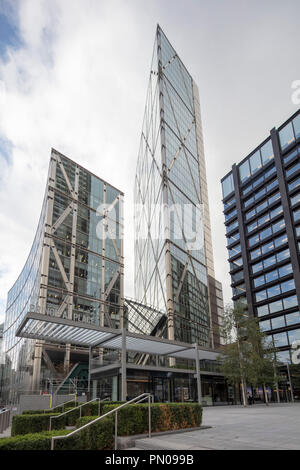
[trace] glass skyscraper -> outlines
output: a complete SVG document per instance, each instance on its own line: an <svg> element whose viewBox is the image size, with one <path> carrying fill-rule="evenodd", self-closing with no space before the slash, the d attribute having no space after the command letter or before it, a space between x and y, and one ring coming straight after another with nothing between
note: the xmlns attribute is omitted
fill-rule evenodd
<svg viewBox="0 0 300 470"><path fill-rule="evenodd" d="M8 294L4 331L5 369L3 383L3 398L16 401L19 394L30 391L37 391L40 387L41 383L56 372L54 367L48 367L53 346L40 341L15 337L16 332L26 314L30 311L97 325L117 328L123 326L123 193L116 189L52 148L46 190L42 210L34 242L25 265L18 279ZM56 352L56 358L63 354L59 361L64 363L66 372L72 360L72 345L66 345L62 353Z"/></svg>
<svg viewBox="0 0 300 470"><path fill-rule="evenodd" d="M214 273L205 164L198 91L194 81L160 27L158 25L154 47L135 180L135 297L140 301L166 313L165 328L164 335L172 339L208 346L219 346L218 324L223 310L222 291L214 278ZM220 294L216 298L216 290Z"/></svg>

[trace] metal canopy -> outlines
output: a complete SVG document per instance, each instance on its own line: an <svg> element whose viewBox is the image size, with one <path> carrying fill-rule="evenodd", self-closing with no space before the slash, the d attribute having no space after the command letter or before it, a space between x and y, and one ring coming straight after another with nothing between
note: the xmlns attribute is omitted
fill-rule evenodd
<svg viewBox="0 0 300 470"><path fill-rule="evenodd" d="M122 329L112 329L61 318L29 312L25 317L17 331L16 336L33 339L49 341L57 343L78 345L90 348L100 346L104 348L122 350ZM196 346L186 343L177 342L151 336L137 334L126 331L126 350L155 355L160 355L171 356L177 358L195 360L196 352ZM197 347L199 360L215 360L218 354L218 352Z"/></svg>

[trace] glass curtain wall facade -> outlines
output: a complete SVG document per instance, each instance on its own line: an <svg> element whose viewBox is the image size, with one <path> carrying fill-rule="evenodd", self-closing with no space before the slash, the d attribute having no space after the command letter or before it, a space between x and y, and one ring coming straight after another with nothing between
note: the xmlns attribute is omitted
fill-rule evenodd
<svg viewBox="0 0 300 470"><path fill-rule="evenodd" d="M270 338L278 349L277 360L283 363L291 363L292 344L300 338L300 266L299 262L300 240L300 110L277 129L272 130L269 137L239 164L233 165L232 170L222 180L224 211L233 300L244 302L249 313L259 318L260 327Z"/></svg>
<svg viewBox="0 0 300 470"><path fill-rule="evenodd" d="M196 84L159 26L158 25L154 47L136 172L135 187L135 298L167 314L167 326L165 333L168 338L207 346L213 344L212 327L210 309L208 275L214 276L205 167L198 92ZM191 244L191 233L196 233L204 241L199 244Z"/></svg>
<svg viewBox="0 0 300 470"><path fill-rule="evenodd" d="M7 398L15 402L19 393L39 390L41 381L46 377L51 377L51 372L43 363L44 353L47 346L43 342L18 338L14 335L26 313L32 311L102 326L123 327L123 193L113 187L53 149L52 150L46 192L38 228L30 254L21 274L8 295L7 307L4 330L4 346L6 361L4 384ZM71 344L65 346L64 363L67 371L70 360Z"/></svg>

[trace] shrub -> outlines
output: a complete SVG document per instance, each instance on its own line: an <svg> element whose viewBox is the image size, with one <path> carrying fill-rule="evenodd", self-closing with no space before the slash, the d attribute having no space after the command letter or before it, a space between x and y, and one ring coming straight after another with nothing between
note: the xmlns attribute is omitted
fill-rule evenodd
<svg viewBox="0 0 300 470"><path fill-rule="evenodd" d="M60 413L52 414L39 414L29 415L31 414L23 415L17 415L13 417L11 433L12 436L23 435L30 433L39 433L43 431L48 431L50 422L50 416L58 416ZM60 418L52 420L52 429L64 429L67 421L66 418L67 415Z"/></svg>
<svg viewBox="0 0 300 470"><path fill-rule="evenodd" d="M202 421L202 408L199 404L193 403L186 404L184 403L172 403L168 404L151 404L151 428L153 432L161 432L171 430L190 428L200 426ZM137 404L126 407L118 412L118 435L128 435L146 433L148 430L148 404ZM117 406L116 405L104 405L104 414Z"/></svg>
<svg viewBox="0 0 300 470"><path fill-rule="evenodd" d="M86 450L109 450L113 449L114 437L114 419L112 415L99 421L88 427L80 432L80 439L82 448ZM78 419L77 424L77 428L82 426L98 417L96 416L88 416Z"/></svg>
<svg viewBox="0 0 300 470"><path fill-rule="evenodd" d="M165 431L196 427L200 426L202 421L202 409L200 405L196 404L151 404L151 428L152 432L161 432ZM114 414L113 414L95 423L81 432L81 444L84 449L97 450L109 450L113 449L114 441ZM148 404L135 404L124 408L118 412L118 436L124 436L147 433L148 431ZM77 428L97 418L97 416L83 417L77 421ZM105 414L119 405L105 405L103 411Z"/></svg>
<svg viewBox="0 0 300 470"><path fill-rule="evenodd" d="M57 435L64 435L69 433L71 431L59 431L55 431L29 434L7 438L0 439L0 451L5 450L51 450L51 437ZM80 435L74 435L67 439L55 441L55 450L67 450L80 449Z"/></svg>

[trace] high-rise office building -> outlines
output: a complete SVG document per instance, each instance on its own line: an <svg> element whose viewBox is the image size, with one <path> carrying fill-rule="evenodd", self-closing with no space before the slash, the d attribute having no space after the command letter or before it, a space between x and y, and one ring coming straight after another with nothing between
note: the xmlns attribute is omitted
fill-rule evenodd
<svg viewBox="0 0 300 470"><path fill-rule="evenodd" d="M218 347L220 341L218 329L223 310L222 290L220 284L215 282L204 152L198 90L196 84L163 32L158 25L154 47L135 180L135 298L166 313L166 323L165 334L168 338L208 346Z"/></svg>
<svg viewBox="0 0 300 470"><path fill-rule="evenodd" d="M300 242L300 109L278 128L271 129L269 136L245 158L238 164L234 164L231 171L222 179L223 198L227 243L233 299L244 302L249 314L258 317L260 327L273 341L278 351L277 355L278 361L285 363L291 361L291 349L294 342L300 339L300 266L299 262Z"/></svg>
<svg viewBox="0 0 300 470"><path fill-rule="evenodd" d="M8 294L4 331L5 372L3 388L3 395L6 400L16 401L19 394L34 390L45 389L44 380L61 376L56 364L64 364L64 372L68 371L73 364L82 361L88 362L88 350L74 349L71 343L59 348L44 341L16 337L17 330L26 314L30 311L96 325L116 328L122 327L123 317L123 194L118 190L53 149L51 155L45 195L37 231L29 256L19 277Z"/></svg>

